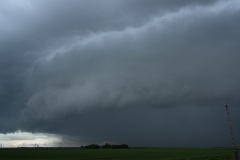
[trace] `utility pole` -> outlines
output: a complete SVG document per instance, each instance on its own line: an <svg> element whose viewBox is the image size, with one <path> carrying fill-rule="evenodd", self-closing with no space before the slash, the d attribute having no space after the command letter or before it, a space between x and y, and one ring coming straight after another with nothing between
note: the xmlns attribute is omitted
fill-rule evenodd
<svg viewBox="0 0 240 160"><path fill-rule="evenodd" d="M234 139L233 134L231 123L230 115L228 110L228 106L226 104L226 111L227 115L228 125L230 132L232 142L233 148L233 160L239 160L237 149L237 147L236 147Z"/></svg>

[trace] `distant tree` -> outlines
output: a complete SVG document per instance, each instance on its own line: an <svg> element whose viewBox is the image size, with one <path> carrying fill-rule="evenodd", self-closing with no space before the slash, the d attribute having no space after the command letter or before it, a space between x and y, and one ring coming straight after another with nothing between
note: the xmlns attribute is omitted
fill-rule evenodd
<svg viewBox="0 0 240 160"><path fill-rule="evenodd" d="M107 149L111 148L111 145L107 143L105 143L102 147L102 148Z"/></svg>
<svg viewBox="0 0 240 160"><path fill-rule="evenodd" d="M86 149L99 149L101 147L97 144L90 144L92 145L82 146L81 147L81 148Z"/></svg>
<svg viewBox="0 0 240 160"><path fill-rule="evenodd" d="M104 149L125 149L129 148L128 145L124 144L118 145L112 145L108 143L106 143L102 146L97 145L99 144L93 144L79 147L82 149L101 149L99 148Z"/></svg>

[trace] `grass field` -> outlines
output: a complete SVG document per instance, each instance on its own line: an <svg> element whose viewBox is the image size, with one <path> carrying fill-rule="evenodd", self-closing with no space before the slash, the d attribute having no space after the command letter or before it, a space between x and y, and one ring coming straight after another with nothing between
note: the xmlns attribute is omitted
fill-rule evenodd
<svg viewBox="0 0 240 160"><path fill-rule="evenodd" d="M166 148L132 149L89 149L67 148L17 148L13 149L0 149L0 160L31 160L35 159L40 160L158 160L183 159L188 160L186 159L203 160L232 160L231 155L231 150L225 149L182 149Z"/></svg>

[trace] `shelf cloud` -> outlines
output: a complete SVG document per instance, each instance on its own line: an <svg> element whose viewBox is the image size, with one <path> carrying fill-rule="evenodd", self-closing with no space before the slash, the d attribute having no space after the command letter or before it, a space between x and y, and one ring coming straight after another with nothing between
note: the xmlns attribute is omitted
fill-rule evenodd
<svg viewBox="0 0 240 160"><path fill-rule="evenodd" d="M239 64L240 38L240 3L236 0L210 0L206 1L194 0L173 1L143 0L123 0L81 1L71 0L67 2L62 0L42 1L38 0L34 1L26 0L20 2L10 1L0 1L0 53L0 133L14 132L18 130L29 132L43 133L61 135L68 146L72 144L102 143L106 142L121 143L128 143L133 146L183 147L196 146L204 147L229 146L230 142L226 122L224 107L227 103L231 107L234 131L239 135L240 127L235 122L239 109L240 83Z"/></svg>

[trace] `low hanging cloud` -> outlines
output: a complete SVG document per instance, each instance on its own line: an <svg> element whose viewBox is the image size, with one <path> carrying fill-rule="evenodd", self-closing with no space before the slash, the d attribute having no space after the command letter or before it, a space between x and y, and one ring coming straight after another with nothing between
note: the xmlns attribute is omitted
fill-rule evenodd
<svg viewBox="0 0 240 160"><path fill-rule="evenodd" d="M120 31L105 32L100 34L93 34L85 39L73 39L69 45L69 48L47 60L41 60L35 65L31 82L34 88L28 101L26 110L40 118L49 118L64 114L69 111L82 111L95 108L108 109L131 107L168 107L190 105L195 105L199 106L206 105L216 105L228 103L233 104L239 104L239 81L240 77L238 71L239 65L238 61L239 57L236 53L239 49L238 39L239 40L238 29L230 26L239 26L238 16L230 19L228 18L239 14L239 8L229 4L218 3L217 5L208 7L190 7L183 8L176 12L153 18L147 23L138 28L130 27ZM229 12L228 8L233 8Z"/></svg>
<svg viewBox="0 0 240 160"><path fill-rule="evenodd" d="M240 3L236 0L210 0L206 1L198 0L167 1L151 0L125 0L79 1L75 0L65 1L24 0L20 2L10 1L0 1L0 12L0 42L0 133L14 132L18 130L40 133L48 133L61 135L63 143L68 146L92 143L102 144L106 142L119 143L127 143L133 146L157 146L168 147L177 146L181 147L202 146L229 146L227 128L223 106L227 104L232 107L239 106L240 84L239 64L240 38ZM234 121L239 108L235 107L231 110L233 114L233 127L238 136L240 130Z"/></svg>

